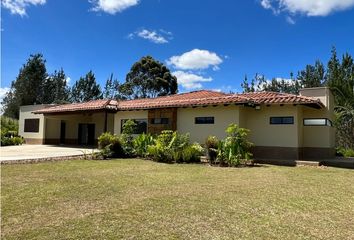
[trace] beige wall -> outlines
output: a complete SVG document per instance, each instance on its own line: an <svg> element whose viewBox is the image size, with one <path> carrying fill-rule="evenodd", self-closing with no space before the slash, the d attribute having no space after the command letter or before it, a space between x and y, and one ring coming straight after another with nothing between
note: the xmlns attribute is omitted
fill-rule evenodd
<svg viewBox="0 0 354 240"><path fill-rule="evenodd" d="M225 130L229 124L234 123L239 124L239 107L234 105L230 105L228 106L205 107L189 108L179 108L177 111L177 131L181 133L190 133L190 138L192 142L196 141L197 142L204 143L206 138L210 135L214 135L221 139L226 136ZM195 124L195 117L214 117L214 124Z"/></svg>
<svg viewBox="0 0 354 240"><path fill-rule="evenodd" d="M100 112L98 113L87 113L64 115L54 115L50 116L50 115L46 116L47 130L45 135L47 139L60 139L60 126L62 120L66 123L66 139L73 139L73 140L78 138L78 128L79 124L86 124L91 123L95 124L95 140L102 134L104 130L105 118L105 113ZM113 123L114 115L113 113L107 113L107 130L113 133L114 125Z"/></svg>
<svg viewBox="0 0 354 240"><path fill-rule="evenodd" d="M334 138L335 131L335 127L325 126L303 126L303 147L317 147L330 148L334 148L335 144L335 136ZM333 116L331 119L331 113L326 110L328 109L315 109L307 107L303 107L303 118L328 118L333 121Z"/></svg>
<svg viewBox="0 0 354 240"><path fill-rule="evenodd" d="M252 108L245 109L246 119L246 123L245 127L251 130L249 139L257 146L289 147L299 147L298 130L299 125L298 120L298 110L296 106L290 105L278 106L280 105L272 105L268 107L264 105L260 105L261 109L259 110ZM294 116L294 124L284 125L270 125L270 117L281 117L284 116Z"/></svg>
<svg viewBox="0 0 354 240"><path fill-rule="evenodd" d="M19 118L19 135L24 137L26 139L43 139L44 137L45 131L45 127L44 118L43 114L33 114L32 112L36 110L42 109L48 107L48 105L28 105L26 106L22 106L20 107ZM27 119L39 119L39 132L36 133L32 132L24 132L24 120Z"/></svg>
<svg viewBox="0 0 354 240"><path fill-rule="evenodd" d="M46 118L45 136L46 139L59 139L60 137L60 123L61 123L60 119L50 119Z"/></svg>
<svg viewBox="0 0 354 240"><path fill-rule="evenodd" d="M146 110L142 110L138 111L118 111L114 116L114 133L118 135L122 134L121 133L121 120L124 119L148 119L148 111Z"/></svg>
<svg viewBox="0 0 354 240"><path fill-rule="evenodd" d="M296 148L307 147L332 147L333 138L332 133L334 128L326 127L303 127L303 117L324 117L327 113L326 109L318 109L302 106L289 104L284 106L276 105L267 106L261 105L259 110L247 107L231 105L227 106L187 108L177 108L177 131L181 133L190 133L191 141L204 143L206 138L210 135L214 135L221 139L225 138L226 135L225 130L229 124L235 123L242 127L247 128L251 130L249 138L256 146L273 147L292 147ZM114 115L114 133L120 135L121 123L121 119L146 119L148 116L148 111L120 111ZM280 117L282 116L290 116L294 117L294 124L284 125L270 125L270 117ZM210 116L214 117L215 124L195 124L195 117L207 117Z"/></svg>
<svg viewBox="0 0 354 240"><path fill-rule="evenodd" d="M308 96L317 98L325 105L325 109L315 109L304 106L303 109L303 118L327 118L333 122L334 118L334 98L329 88L325 87L319 88L308 88L300 90L300 95L304 96ZM303 126L303 147L329 148L335 148L335 128L328 126Z"/></svg>

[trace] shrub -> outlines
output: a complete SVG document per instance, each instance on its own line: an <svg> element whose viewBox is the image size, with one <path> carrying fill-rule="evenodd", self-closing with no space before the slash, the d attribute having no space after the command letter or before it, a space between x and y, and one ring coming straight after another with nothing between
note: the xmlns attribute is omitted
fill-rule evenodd
<svg viewBox="0 0 354 240"><path fill-rule="evenodd" d="M138 156L141 157L147 157L148 155L148 147L155 144L155 140L153 136L149 134L141 134L133 140L134 153Z"/></svg>
<svg viewBox="0 0 354 240"><path fill-rule="evenodd" d="M108 132L102 134L101 135L98 139L98 146L100 150L100 154L104 159L108 157L122 157L124 156L124 152L123 150L121 141L118 136L112 134Z"/></svg>
<svg viewBox="0 0 354 240"><path fill-rule="evenodd" d="M354 149L347 148L349 149L343 148L337 148L337 154L344 157L354 157Z"/></svg>
<svg viewBox="0 0 354 240"><path fill-rule="evenodd" d="M218 152L218 149L219 141L216 136L210 136L206 139L205 144L205 145L207 152L207 156L210 164L216 163L215 162Z"/></svg>
<svg viewBox="0 0 354 240"><path fill-rule="evenodd" d="M204 149L198 143L194 143L194 144L189 145L182 150L182 161L188 163L193 163L200 162L200 158L203 154Z"/></svg>
<svg viewBox="0 0 354 240"><path fill-rule="evenodd" d="M133 135L137 126L137 125L133 120L129 119L130 120L125 121L122 127L122 131L121 138L124 152L126 156L133 156L134 154L134 150L133 139L134 139Z"/></svg>
<svg viewBox="0 0 354 240"><path fill-rule="evenodd" d="M24 139L22 137L18 136L18 120L2 116L1 117L1 130L0 128L1 134L1 146L20 145L24 143Z"/></svg>
<svg viewBox="0 0 354 240"><path fill-rule="evenodd" d="M21 145L25 142L23 138L19 136L13 137L8 137L2 136L1 139L1 146L6 146L17 145Z"/></svg>
<svg viewBox="0 0 354 240"><path fill-rule="evenodd" d="M249 160L252 155L250 152L250 147L253 145L247 140L247 136L250 130L238 127L236 124L230 124L226 130L227 136L225 140L220 142L218 148L218 155L217 157L221 164L225 164L229 166L237 166L241 164L246 164Z"/></svg>
<svg viewBox="0 0 354 240"><path fill-rule="evenodd" d="M197 151L195 149L191 149L185 150L191 146L189 140L189 134L179 134L170 130L166 130L161 132L161 134L157 137L155 145L148 146L148 152L149 156L151 156L153 160L160 162L172 163L173 162L188 162L195 161L194 157L195 157Z"/></svg>
<svg viewBox="0 0 354 240"><path fill-rule="evenodd" d="M18 137L13 137L11 138L13 145L21 145L25 142L24 141L23 137L17 136Z"/></svg>
<svg viewBox="0 0 354 240"><path fill-rule="evenodd" d="M99 149L103 149L104 148L110 144L111 144L111 139L112 141L113 135L111 133L107 132L106 132L104 133L103 133L99 136L98 141L98 147Z"/></svg>
<svg viewBox="0 0 354 240"><path fill-rule="evenodd" d="M155 145L148 146L147 151L148 149L148 155L152 157L153 160L160 162L164 162L169 163L173 161L173 153L171 149L171 144L174 137L174 132L169 130L164 130L166 131L162 131L160 135L159 134L156 140Z"/></svg>

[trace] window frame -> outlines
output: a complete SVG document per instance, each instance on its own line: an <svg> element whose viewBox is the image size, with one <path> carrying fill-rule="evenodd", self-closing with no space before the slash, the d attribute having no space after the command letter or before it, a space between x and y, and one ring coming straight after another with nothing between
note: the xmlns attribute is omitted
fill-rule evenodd
<svg viewBox="0 0 354 240"><path fill-rule="evenodd" d="M26 118L28 119L24 119L24 132L29 133L39 133L39 131L40 119L38 118ZM29 121L33 121L34 123L34 125L30 124L31 125L26 125L29 124Z"/></svg>
<svg viewBox="0 0 354 240"><path fill-rule="evenodd" d="M215 117L213 116L208 116L206 117L195 117L194 121L195 119L194 123L199 125L200 124L204 125L207 124L215 124ZM208 121L209 120L211 121Z"/></svg>
<svg viewBox="0 0 354 240"><path fill-rule="evenodd" d="M308 126L315 126L315 127L317 126L322 127L324 126L333 127L333 124L331 120L327 118L304 118L303 121L303 126L307 127ZM305 124L306 119L307 120L325 120L325 124Z"/></svg>
<svg viewBox="0 0 354 240"><path fill-rule="evenodd" d="M151 118L150 124L155 125L168 125L169 123L169 118L165 118L167 117L163 118ZM161 120L159 121L161 122L156 122L157 119Z"/></svg>
<svg viewBox="0 0 354 240"><path fill-rule="evenodd" d="M294 117L295 116L272 116L274 117L270 117L269 120L269 124L272 125L294 125L295 122ZM280 123L276 123L272 122L272 119L281 119ZM284 119L286 119L289 118L293 120L289 123L284 121Z"/></svg>
<svg viewBox="0 0 354 240"><path fill-rule="evenodd" d="M146 135L148 128L148 119L146 118L140 118L138 119L121 119L121 123L120 132L122 134L124 122L128 120L132 120L138 125L139 123L137 122L145 122L145 130L141 132L139 130L139 126L137 126L137 129L133 134L137 135L145 133Z"/></svg>

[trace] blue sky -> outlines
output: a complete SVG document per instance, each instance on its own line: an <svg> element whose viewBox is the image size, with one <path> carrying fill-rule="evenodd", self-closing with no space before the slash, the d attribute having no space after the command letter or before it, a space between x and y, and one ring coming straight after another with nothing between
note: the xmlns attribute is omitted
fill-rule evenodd
<svg viewBox="0 0 354 240"><path fill-rule="evenodd" d="M42 53L47 61L47 69L49 73L62 67L72 83L92 69L98 81L102 86L112 72L118 80L123 81L132 64L142 56L150 55L167 65L178 78L180 92L201 89L216 89L224 91L241 91L240 85L246 73L250 79L256 73L264 74L268 78L277 77L288 78L291 71L296 72L317 59L327 62L332 46L336 46L339 55L348 52L354 56L354 0L252 0L248 1L212 0L196 1L173 0L6 0L2 0L1 29L2 50L1 61L1 90L2 94L16 77L20 68L31 53Z"/></svg>

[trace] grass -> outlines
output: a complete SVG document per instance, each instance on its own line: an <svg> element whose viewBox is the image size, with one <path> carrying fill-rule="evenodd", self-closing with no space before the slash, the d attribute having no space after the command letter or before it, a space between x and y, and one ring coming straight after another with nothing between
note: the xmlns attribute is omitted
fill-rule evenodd
<svg viewBox="0 0 354 240"><path fill-rule="evenodd" d="M353 239L354 235L353 221L354 211L354 170L329 168L264 166L251 168L222 168L199 165L174 164L170 165L135 159L104 161L87 161L81 160L47 163L2 166L1 219L1 239L166 239Z"/></svg>

